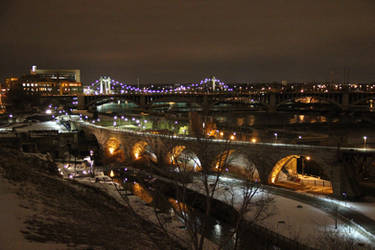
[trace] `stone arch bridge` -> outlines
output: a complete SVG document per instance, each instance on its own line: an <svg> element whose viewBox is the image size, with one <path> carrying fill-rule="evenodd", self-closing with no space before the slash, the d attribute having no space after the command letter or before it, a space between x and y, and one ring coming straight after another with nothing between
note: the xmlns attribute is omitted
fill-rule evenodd
<svg viewBox="0 0 375 250"><path fill-rule="evenodd" d="M272 186L274 177L279 174L283 164L287 164L287 162L296 157L303 157L314 160L314 162L320 166L324 176L329 179L334 196L344 198L355 198L362 195L356 177L358 170L364 166L356 166L358 157L367 161L370 159L372 164L375 156L375 150L367 149L341 148L291 144L257 143L234 141L229 142L222 140L203 139L199 140L192 137L179 137L139 132L110 129L82 122L75 122L75 126L87 136L95 136L101 150L107 157L116 156L120 162L127 160L131 162L140 157L142 152L146 150L146 146L158 160L167 158L174 149L179 146L183 146L183 149L188 149L195 154L200 161L212 162L214 164L220 156L226 151L230 150L241 155L254 165L259 175L260 182Z"/></svg>

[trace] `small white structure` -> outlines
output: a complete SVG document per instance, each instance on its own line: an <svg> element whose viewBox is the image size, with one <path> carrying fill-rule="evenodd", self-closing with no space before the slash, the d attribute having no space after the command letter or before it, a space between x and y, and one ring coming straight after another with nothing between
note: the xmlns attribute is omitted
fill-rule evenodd
<svg viewBox="0 0 375 250"><path fill-rule="evenodd" d="M100 77L99 81L100 87L100 94L110 94L112 93L111 88L111 78L109 77Z"/></svg>

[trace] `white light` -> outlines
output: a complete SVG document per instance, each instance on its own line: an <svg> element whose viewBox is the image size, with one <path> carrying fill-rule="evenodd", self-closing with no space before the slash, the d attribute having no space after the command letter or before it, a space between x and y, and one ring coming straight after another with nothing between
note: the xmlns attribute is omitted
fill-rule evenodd
<svg viewBox="0 0 375 250"><path fill-rule="evenodd" d="M47 114L52 114L52 111L49 109L48 109L44 112Z"/></svg>
<svg viewBox="0 0 375 250"><path fill-rule="evenodd" d="M221 233L221 225L220 224L216 224L214 228L215 228L215 230L216 234L220 235Z"/></svg>

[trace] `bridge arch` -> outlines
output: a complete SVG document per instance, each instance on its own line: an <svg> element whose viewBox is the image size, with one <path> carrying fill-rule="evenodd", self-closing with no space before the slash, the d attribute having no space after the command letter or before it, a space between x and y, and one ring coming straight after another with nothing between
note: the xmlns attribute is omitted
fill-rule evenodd
<svg viewBox="0 0 375 250"><path fill-rule="evenodd" d="M158 159L152 148L149 144L149 143L143 140L139 141L137 141L132 147L131 151L131 155L132 159L136 161L139 160L147 158L151 160L152 162L157 163L158 161Z"/></svg>
<svg viewBox="0 0 375 250"><path fill-rule="evenodd" d="M374 100L375 102L375 96L368 96L364 98L362 98L357 100L350 104L353 105L357 105L362 103L365 102L372 100Z"/></svg>
<svg viewBox="0 0 375 250"><path fill-rule="evenodd" d="M317 160L312 160L310 156L306 155L287 155L282 158L276 162L272 170L269 174L268 179L268 184L280 186L291 189L296 190L315 193L332 194L333 192L331 180L325 172L324 163Z"/></svg>
<svg viewBox="0 0 375 250"><path fill-rule="evenodd" d="M341 104L332 99L318 96L314 95L300 95L302 96L297 95L290 98L285 99L278 103L277 102L276 108L277 110L280 106L288 104L289 102L294 101L305 98L311 98L310 102L305 103L307 104L314 103L321 103L319 104L327 103L332 105L336 107L340 110L344 109L343 108ZM318 102L312 102L311 103L312 99L318 100Z"/></svg>
<svg viewBox="0 0 375 250"><path fill-rule="evenodd" d="M253 161L249 157L247 153L240 150L231 149L225 151L218 154L213 164L212 169L214 171L221 171L230 174L256 182L260 182L260 175L258 169Z"/></svg>
<svg viewBox="0 0 375 250"><path fill-rule="evenodd" d="M131 104L136 105L136 107L139 107L139 103L135 100L132 98L128 98L125 96L120 97L116 97L102 96L104 97L99 97L89 102L87 106L89 107L93 107L93 106L97 107L97 106L113 102L123 101L128 102Z"/></svg>
<svg viewBox="0 0 375 250"><path fill-rule="evenodd" d="M170 102L179 103L177 102L192 104L199 105L197 106L202 107L202 103L197 100L196 98L192 98L180 96L176 96L172 95L174 96L169 96L155 97L147 103L151 106L159 102L163 102L167 103Z"/></svg>
<svg viewBox="0 0 375 250"><path fill-rule="evenodd" d="M184 145L175 145L167 154L167 163L174 167L176 171L194 171L194 172L202 170L201 163L196 153L188 148Z"/></svg>
<svg viewBox="0 0 375 250"><path fill-rule="evenodd" d="M257 101L255 100L251 101L251 98L245 97L247 98L240 98L240 100L236 100L237 97L231 97L231 98L216 100L211 104L211 108L217 106L221 104L230 104L233 106L238 105L242 105L250 109L253 108L258 108L262 110L266 111L269 109L269 105L261 101ZM249 100L250 98L250 102Z"/></svg>
<svg viewBox="0 0 375 250"><path fill-rule="evenodd" d="M120 140L115 137L111 137L106 141L105 146L105 150L104 148L105 153L108 158L116 159L118 161L123 162L125 159L125 151L122 144Z"/></svg>

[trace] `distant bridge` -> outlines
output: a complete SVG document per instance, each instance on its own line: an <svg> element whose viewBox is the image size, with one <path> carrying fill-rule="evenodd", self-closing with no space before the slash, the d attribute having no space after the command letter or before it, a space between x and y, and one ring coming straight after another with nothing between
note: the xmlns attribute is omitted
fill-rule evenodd
<svg viewBox="0 0 375 250"><path fill-rule="evenodd" d="M358 106L364 105L369 106L367 102L375 100L375 92L359 91L345 91L323 92L316 91L294 92L265 92L261 93L257 92L210 92L192 92L152 93L135 93L111 94L89 95L78 96L78 109L88 109L107 102L111 102L121 100L133 103L143 109L147 109L151 108L153 104L160 102L184 102L188 104L197 104L204 110L208 110L216 104L221 103L234 103L248 105L259 105L268 111L276 111L281 106L289 103L298 102L303 99L301 103L323 103L330 104L339 110L345 111Z"/></svg>
<svg viewBox="0 0 375 250"><path fill-rule="evenodd" d="M163 87L150 85L151 86L141 88L129 84L125 84L114 80L109 77L102 77L84 89L84 95L68 96L46 96L42 98L55 99L56 102L63 104L69 102L74 105L78 105L78 109L86 109L95 110L97 106L109 102L122 101L134 104L142 110L150 110L156 105L164 103L176 103L181 102L186 103L188 107L197 106L203 111L207 111L216 106L220 108L220 104L224 104L241 105L250 109L254 107L273 112L284 106L299 104L305 105L322 104L327 104L331 105L333 109L345 111L349 111L353 109L367 107L375 110L375 85L339 84L290 84L284 85L278 84L260 85L252 85L230 86L219 80L214 77L208 78L196 83L174 86Z"/></svg>

